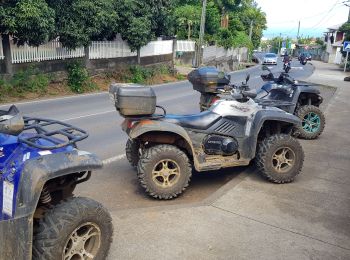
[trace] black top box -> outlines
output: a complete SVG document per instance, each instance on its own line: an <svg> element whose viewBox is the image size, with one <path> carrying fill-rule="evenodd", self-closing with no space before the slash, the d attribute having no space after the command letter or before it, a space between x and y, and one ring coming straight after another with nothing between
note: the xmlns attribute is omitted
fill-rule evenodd
<svg viewBox="0 0 350 260"><path fill-rule="evenodd" d="M188 74L188 80L192 83L193 87L193 89L198 91L202 93L217 93L218 89L222 88L230 83L230 81L226 76L225 78L225 74L214 67L202 67L192 71L192 72Z"/></svg>

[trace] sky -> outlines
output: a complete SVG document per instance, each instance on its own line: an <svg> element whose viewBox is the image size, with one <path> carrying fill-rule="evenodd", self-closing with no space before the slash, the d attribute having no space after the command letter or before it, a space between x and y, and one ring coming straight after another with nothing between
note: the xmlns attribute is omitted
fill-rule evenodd
<svg viewBox="0 0 350 260"><path fill-rule="evenodd" d="M303 37L311 36L314 37L321 37L328 27L346 22L349 14L349 7L347 7L343 4L344 0L263 0L255 0L262 11L266 13L268 29L264 31L264 37L268 38L272 38L279 35L281 33L283 37L288 37L296 38L298 29L298 21L300 21L300 31L299 35Z"/></svg>

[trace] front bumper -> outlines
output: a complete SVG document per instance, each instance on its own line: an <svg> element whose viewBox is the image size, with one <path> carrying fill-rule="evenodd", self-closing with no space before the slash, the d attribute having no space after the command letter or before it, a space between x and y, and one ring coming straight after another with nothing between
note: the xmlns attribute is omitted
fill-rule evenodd
<svg viewBox="0 0 350 260"><path fill-rule="evenodd" d="M263 64L266 65L277 65L277 62L275 61L263 61Z"/></svg>

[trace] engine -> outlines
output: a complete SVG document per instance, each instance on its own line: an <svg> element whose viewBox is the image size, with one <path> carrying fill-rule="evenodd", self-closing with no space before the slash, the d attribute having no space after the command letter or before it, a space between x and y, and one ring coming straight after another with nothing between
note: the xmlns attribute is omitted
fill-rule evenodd
<svg viewBox="0 0 350 260"><path fill-rule="evenodd" d="M236 153L238 149L238 144L237 140L233 138L216 135L208 135L203 141L203 145L205 153L211 155L232 155Z"/></svg>

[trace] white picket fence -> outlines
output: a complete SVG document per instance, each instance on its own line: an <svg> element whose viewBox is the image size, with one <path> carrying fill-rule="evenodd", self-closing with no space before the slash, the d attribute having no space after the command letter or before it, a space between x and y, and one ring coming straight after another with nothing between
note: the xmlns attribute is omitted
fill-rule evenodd
<svg viewBox="0 0 350 260"><path fill-rule="evenodd" d="M110 58L125 57L134 56L138 55L134 52L131 52L131 51L127 43L123 41L93 41L89 47L89 59L101 59Z"/></svg>
<svg viewBox="0 0 350 260"><path fill-rule="evenodd" d="M181 52L195 52L195 43L194 41L190 41L178 40L177 42L176 51Z"/></svg>
<svg viewBox="0 0 350 260"><path fill-rule="evenodd" d="M57 40L54 40L37 47L32 47L27 45L21 46L14 45L11 40L11 53L12 63L17 63L38 62L46 60L60 60L72 58L83 57L85 56L84 49L83 47L72 50L63 47L61 43ZM114 41L93 41L89 47L89 59L105 59L112 58L136 56L137 53L131 51L127 43L120 38ZM167 40L163 41L159 40L160 41L151 41L145 46L141 48L140 53L141 57L171 54L173 51L173 40ZM177 51L186 52L195 52L195 41L177 41ZM0 40L0 59L4 59L3 50L1 43L1 37Z"/></svg>
<svg viewBox="0 0 350 260"><path fill-rule="evenodd" d="M59 41L55 40L44 44L37 47L32 47L27 45L21 46L14 45L11 40L11 49L12 63L23 63L36 61L53 60L57 60L70 58L83 57L84 55L84 48L78 48L74 50L70 50L66 48L62 47L62 45Z"/></svg>

